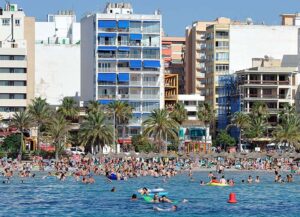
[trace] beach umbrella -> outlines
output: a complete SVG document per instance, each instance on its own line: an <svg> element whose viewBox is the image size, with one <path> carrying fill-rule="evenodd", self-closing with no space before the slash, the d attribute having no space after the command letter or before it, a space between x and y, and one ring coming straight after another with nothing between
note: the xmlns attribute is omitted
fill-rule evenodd
<svg viewBox="0 0 300 217"><path fill-rule="evenodd" d="M203 154L203 159L208 159L210 156L210 154L205 154L204 156Z"/></svg>
<svg viewBox="0 0 300 217"><path fill-rule="evenodd" d="M150 158L154 158L156 156L154 152L151 152L147 154L147 157Z"/></svg>
<svg viewBox="0 0 300 217"><path fill-rule="evenodd" d="M171 153L169 156L169 158L177 158L178 157L176 153Z"/></svg>
<svg viewBox="0 0 300 217"><path fill-rule="evenodd" d="M235 159L235 155L232 153L228 153L227 156L228 159Z"/></svg>
<svg viewBox="0 0 300 217"><path fill-rule="evenodd" d="M132 151L130 151L129 154L131 157L137 157L137 156L136 152Z"/></svg>
<svg viewBox="0 0 300 217"><path fill-rule="evenodd" d="M220 157L225 158L229 155L228 154L227 152L220 152L222 153L218 153L217 156Z"/></svg>
<svg viewBox="0 0 300 217"><path fill-rule="evenodd" d="M293 158L297 157L297 153L295 152L291 153L290 152L290 157Z"/></svg>
<svg viewBox="0 0 300 217"><path fill-rule="evenodd" d="M217 158L218 157L218 153L212 153L211 156L213 158Z"/></svg>
<svg viewBox="0 0 300 217"><path fill-rule="evenodd" d="M84 157L91 159L93 156L90 152Z"/></svg>
<svg viewBox="0 0 300 217"><path fill-rule="evenodd" d="M144 152L140 152L138 156L140 158L146 158L147 156L148 155Z"/></svg>

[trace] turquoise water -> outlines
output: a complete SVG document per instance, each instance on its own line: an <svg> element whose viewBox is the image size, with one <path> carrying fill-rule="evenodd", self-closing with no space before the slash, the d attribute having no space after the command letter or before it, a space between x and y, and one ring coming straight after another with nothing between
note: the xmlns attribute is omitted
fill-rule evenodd
<svg viewBox="0 0 300 217"><path fill-rule="evenodd" d="M116 181L109 183L102 177L95 177L96 181L95 185L86 185L76 182L71 178L63 183L53 178L43 180L39 177L43 176L39 173L35 179L26 180L24 184L20 184L18 180L14 180L9 184L0 184L1 199L0 200L0 216L113 216L111 217L134 216L142 217L151 216L254 216L299 216L300 208L300 176L294 176L295 183L277 184L273 183L273 173L247 172L230 172L226 173L226 178L234 178L237 183L235 187L222 187L200 186L198 181L203 180L208 181L207 172L194 173L195 182L190 182L189 177L185 174L179 175L164 183L162 178L143 177L126 181ZM131 195L139 188L145 186L152 188L157 187L162 187L168 190L169 194L169 198L180 201L186 199L190 201L184 204L178 203L179 210L176 212L159 212L153 211L153 204L144 202L142 198L134 202L130 201ZM259 174L262 183L249 185L240 183L242 179L247 179L248 175L252 175L252 178ZM228 204L227 202L230 191L236 193L238 204ZM167 204L157 205L165 209L171 206ZM110 193L110 190L114 185L118 191ZM286 174L282 174L284 178Z"/></svg>

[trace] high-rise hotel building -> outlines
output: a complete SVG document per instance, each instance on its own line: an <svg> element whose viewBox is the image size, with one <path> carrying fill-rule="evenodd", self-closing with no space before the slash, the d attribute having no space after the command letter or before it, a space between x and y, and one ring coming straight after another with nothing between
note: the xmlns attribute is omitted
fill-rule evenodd
<svg viewBox="0 0 300 217"><path fill-rule="evenodd" d="M148 117L153 109L163 108L164 100L164 76L161 55L161 37L162 33L161 20L161 15L157 12L153 15L143 15L133 14L133 10L130 4L126 3L108 3L103 13L99 13L88 15L81 20L81 97L85 104L90 100L96 100L103 105L118 100L128 102L133 108L133 117L129 124L128 132L125 133L129 136L140 133L142 121Z"/></svg>
<svg viewBox="0 0 300 217"><path fill-rule="evenodd" d="M7 3L5 8L0 8L0 115L5 119L10 119L14 113L25 109L34 96L34 83L35 61L35 19L31 17L27 17L23 11L15 4L11 4Z"/></svg>

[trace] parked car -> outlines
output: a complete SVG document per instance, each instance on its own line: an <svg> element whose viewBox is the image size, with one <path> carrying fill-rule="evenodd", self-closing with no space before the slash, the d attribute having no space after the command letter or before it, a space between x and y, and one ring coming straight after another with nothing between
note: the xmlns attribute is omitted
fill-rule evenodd
<svg viewBox="0 0 300 217"><path fill-rule="evenodd" d="M77 147L72 147L67 149L66 150L66 151L68 154L77 155L75 154L84 155L85 153L81 148Z"/></svg>

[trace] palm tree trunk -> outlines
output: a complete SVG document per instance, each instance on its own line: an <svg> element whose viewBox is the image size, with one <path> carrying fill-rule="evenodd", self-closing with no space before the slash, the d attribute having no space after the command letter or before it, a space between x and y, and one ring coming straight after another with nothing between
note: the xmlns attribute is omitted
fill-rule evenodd
<svg viewBox="0 0 300 217"><path fill-rule="evenodd" d="M59 160L59 146L56 142L55 149L55 159L58 160Z"/></svg>
<svg viewBox="0 0 300 217"><path fill-rule="evenodd" d="M241 153L242 151L242 146L241 142L242 136L241 138L242 131L240 127L239 138L239 148Z"/></svg>
<svg viewBox="0 0 300 217"><path fill-rule="evenodd" d="M37 147L36 147L39 154L40 150L40 126L38 123L37 130Z"/></svg>
<svg viewBox="0 0 300 217"><path fill-rule="evenodd" d="M123 124L122 135L122 143L123 149L125 145L124 144L125 130L125 124Z"/></svg>
<svg viewBox="0 0 300 217"><path fill-rule="evenodd" d="M20 161L22 160L23 144L24 141L22 140L24 139L23 134L23 129L20 129L20 136L21 140L20 143L20 147L19 151Z"/></svg>

